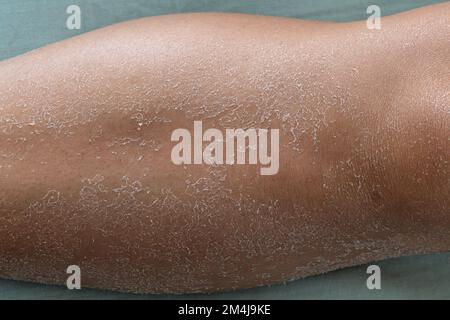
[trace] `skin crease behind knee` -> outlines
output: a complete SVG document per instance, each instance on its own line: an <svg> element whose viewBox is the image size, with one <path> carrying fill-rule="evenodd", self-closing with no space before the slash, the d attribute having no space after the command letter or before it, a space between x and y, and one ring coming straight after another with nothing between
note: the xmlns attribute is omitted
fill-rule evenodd
<svg viewBox="0 0 450 320"><path fill-rule="evenodd" d="M145 293L207 292L251 287L285 281L395 256L443 251L450 249L449 157L450 99L450 6L446 3L382 18L382 30L367 30L365 21L337 24L235 14L185 14L147 18L115 25L66 40L0 63L0 277L54 284L66 284L68 265L80 265L82 286ZM174 165L171 160L171 132L178 128L192 129L194 121L203 120L203 128L276 128L280 130L279 173L263 177L256 165Z"/></svg>

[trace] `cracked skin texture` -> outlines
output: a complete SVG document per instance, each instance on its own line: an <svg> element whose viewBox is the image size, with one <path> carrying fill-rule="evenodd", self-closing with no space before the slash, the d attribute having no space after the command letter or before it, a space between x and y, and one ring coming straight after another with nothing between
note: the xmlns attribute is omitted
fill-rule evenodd
<svg viewBox="0 0 450 320"><path fill-rule="evenodd" d="M450 180L449 175L450 91L450 5L442 4L382 18L382 30L367 30L365 21L340 24L234 14L188 14L154 17L118 24L63 41L0 63L0 277L54 284L65 284L68 265L80 265L82 286L143 293L211 292L276 283L395 256L450 250ZM193 120L203 120L203 128L276 128L280 130L280 171L274 176L260 176L258 165L176 166L170 160L172 130L179 128L193 129Z"/></svg>

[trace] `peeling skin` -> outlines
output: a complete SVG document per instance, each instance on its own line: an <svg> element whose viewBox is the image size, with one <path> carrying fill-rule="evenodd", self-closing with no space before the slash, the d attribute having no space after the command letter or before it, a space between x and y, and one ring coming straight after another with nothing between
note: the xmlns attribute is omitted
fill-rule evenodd
<svg viewBox="0 0 450 320"><path fill-rule="evenodd" d="M185 14L148 18L119 24L66 40L0 63L0 277L64 285L67 265L75 264L81 267L83 286L135 292L158 293L202 292L251 287L285 281L399 255L444 251L450 248L450 180L449 176L450 132L450 5L442 4L383 18L382 31L367 30L365 22L335 24L233 14ZM273 176L261 176L256 165L174 165L170 159L172 130L179 128L192 129L194 120L202 120L204 128L280 128L280 172Z"/></svg>

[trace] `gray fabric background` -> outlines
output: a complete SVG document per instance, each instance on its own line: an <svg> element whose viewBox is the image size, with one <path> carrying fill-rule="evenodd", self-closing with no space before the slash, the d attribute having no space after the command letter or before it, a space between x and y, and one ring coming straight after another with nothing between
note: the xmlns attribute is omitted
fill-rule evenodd
<svg viewBox="0 0 450 320"><path fill-rule="evenodd" d="M221 0L58 0L0 0L0 60L6 59L53 42L60 40L107 25L140 17L181 12L215 11L220 12L235 12L322 20L345 21L367 19L366 9L369 4L380 5L382 16L442 1L426 0L339 0L281 0L277 1L261 0L257 1ZM349 268L284 284L247 290L209 295L172 296L168 295L134 295L86 289L78 291L70 291L63 287L41 285L0 279L0 299L105 299L178 299L182 298L199 299L207 298L218 299L229 298L238 299L242 298L281 299L344 299L348 298L361 299L394 299L405 298L428 299L437 298L450 299L450 253L400 258L379 262L382 272L382 290L368 290L366 286L366 266ZM82 30L68 30L65 25L67 17L66 8L72 4L80 5L82 13Z"/></svg>

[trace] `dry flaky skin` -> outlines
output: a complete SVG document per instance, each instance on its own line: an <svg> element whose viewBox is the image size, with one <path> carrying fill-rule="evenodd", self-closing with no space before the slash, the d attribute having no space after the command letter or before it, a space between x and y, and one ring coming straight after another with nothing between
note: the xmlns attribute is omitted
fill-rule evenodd
<svg viewBox="0 0 450 320"><path fill-rule="evenodd" d="M450 147L450 6L446 4L421 9L382 19L382 30L367 30L365 22L338 24L300 21L289 19L227 14L188 14L148 18L120 24L67 40L0 63L0 277L65 284L67 265L80 265L83 286L138 292L198 292L250 287L293 279L393 256L450 249L449 155ZM203 120L203 128L280 128L280 172L274 176L261 176L257 165L214 166L200 165L175 166L170 160L171 132L177 128L193 128L193 120Z"/></svg>

